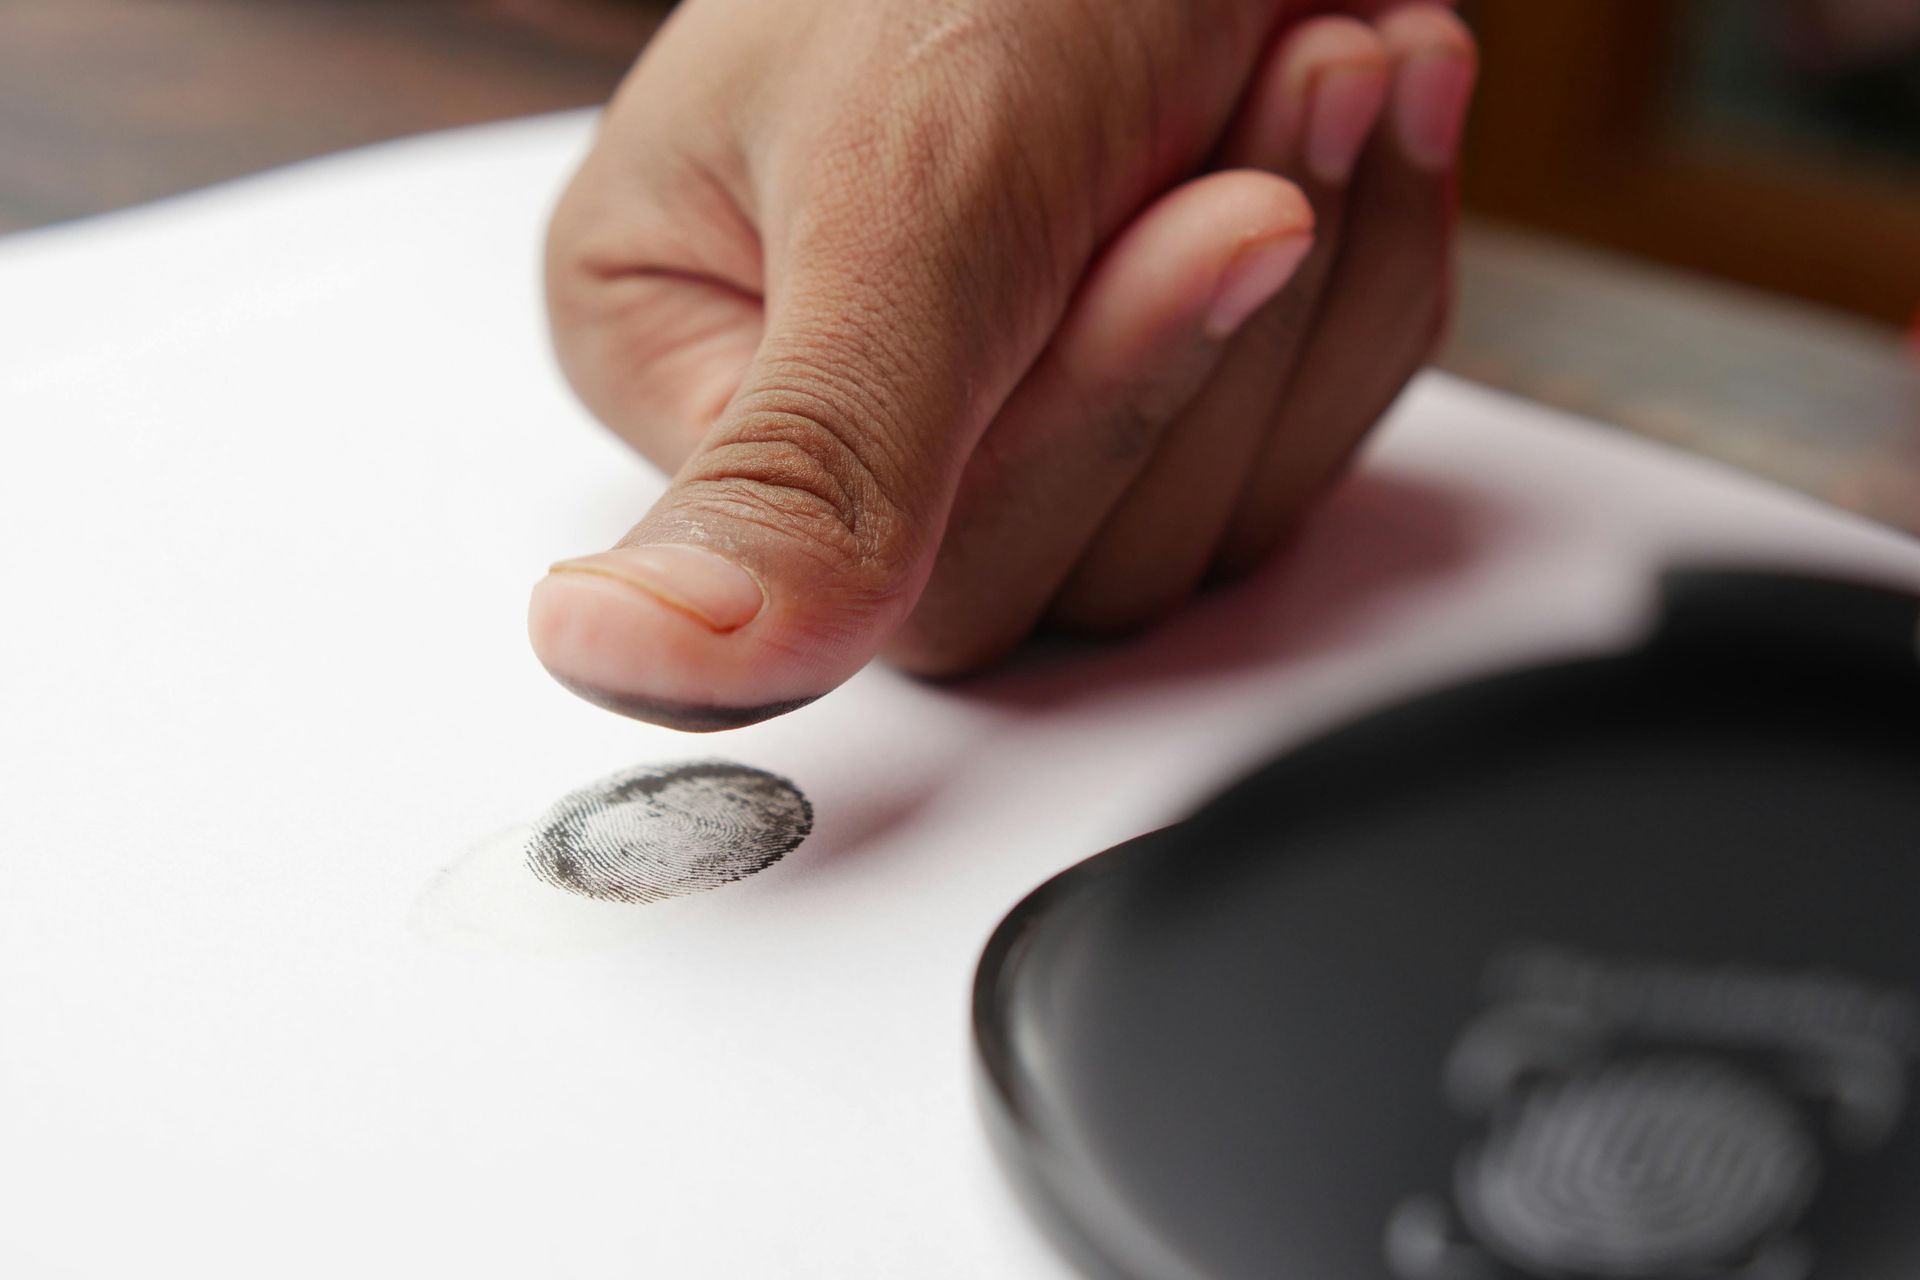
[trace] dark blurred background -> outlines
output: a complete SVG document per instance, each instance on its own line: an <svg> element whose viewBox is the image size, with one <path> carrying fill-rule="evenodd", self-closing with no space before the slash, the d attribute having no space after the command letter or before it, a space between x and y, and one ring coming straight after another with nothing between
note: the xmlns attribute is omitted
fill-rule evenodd
<svg viewBox="0 0 1920 1280"><path fill-rule="evenodd" d="M1442 364L1455 372L1706 453L1920 533L1920 363L1910 328L1920 316L1920 0L1462 0L1485 49L1482 89L1468 137L1460 313ZM669 8L653 0L5 0L0 5L0 232L57 222L399 134L602 102Z"/></svg>
<svg viewBox="0 0 1920 1280"><path fill-rule="evenodd" d="M1471 206L1493 216L1621 248L1904 325L1920 314L1920 0L1471 0L1465 9L1486 45L1486 73L1472 141L1467 194Z"/></svg>

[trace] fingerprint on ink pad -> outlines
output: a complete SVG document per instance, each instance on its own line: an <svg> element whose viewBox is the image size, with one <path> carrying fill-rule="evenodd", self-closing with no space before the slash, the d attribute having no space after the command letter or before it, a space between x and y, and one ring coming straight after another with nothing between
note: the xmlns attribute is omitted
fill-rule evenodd
<svg viewBox="0 0 1920 1280"><path fill-rule="evenodd" d="M527 865L540 880L574 894L610 902L651 903L718 887L764 871L801 843L812 829L813 813L808 800L791 781L761 770L721 760L629 769L583 787L562 798L538 821L526 847Z"/></svg>

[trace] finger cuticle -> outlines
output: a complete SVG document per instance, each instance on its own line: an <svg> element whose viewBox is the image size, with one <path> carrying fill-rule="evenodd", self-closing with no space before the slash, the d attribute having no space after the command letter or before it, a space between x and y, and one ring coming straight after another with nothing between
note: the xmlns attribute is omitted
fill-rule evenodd
<svg viewBox="0 0 1920 1280"><path fill-rule="evenodd" d="M760 583L736 563L703 548L677 544L636 545L554 564L548 572L558 574L581 574L608 579L636 589L722 634L739 629L760 613L766 598Z"/></svg>
<svg viewBox="0 0 1920 1280"><path fill-rule="evenodd" d="M1232 336L1251 315L1280 292L1311 248L1312 236L1304 231L1250 242L1242 246L1224 268L1202 325L1207 338L1221 342Z"/></svg>
<svg viewBox="0 0 1920 1280"><path fill-rule="evenodd" d="M1315 78L1309 94L1303 152L1307 168L1317 180L1330 185L1342 185L1351 173L1383 105L1386 93L1386 78L1381 67L1369 63L1328 67Z"/></svg>
<svg viewBox="0 0 1920 1280"><path fill-rule="evenodd" d="M1451 46L1416 52L1402 61L1397 73L1393 107L1395 132L1404 153L1416 166L1435 171L1451 167L1459 145L1477 71L1476 60L1469 54Z"/></svg>

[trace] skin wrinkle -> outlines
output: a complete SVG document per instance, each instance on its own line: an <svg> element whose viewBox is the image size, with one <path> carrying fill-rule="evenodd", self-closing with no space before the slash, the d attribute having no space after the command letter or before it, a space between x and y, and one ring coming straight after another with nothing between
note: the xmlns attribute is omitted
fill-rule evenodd
<svg viewBox="0 0 1920 1280"><path fill-rule="evenodd" d="M789 538L793 536L797 525L806 519L790 498L785 501L772 495L805 493L776 482L728 480L715 482L693 480L684 505L688 512L710 515ZM832 526L827 536L809 532L796 549L798 553L815 560L822 568L837 571L857 557L857 550L849 546L835 546L832 534L845 530L836 518L829 517L824 521ZM653 534L633 539L636 544L655 541ZM719 489L718 493L702 492L703 484ZM696 520L692 527L704 527Z"/></svg>
<svg viewBox="0 0 1920 1280"><path fill-rule="evenodd" d="M998 241L1003 247L1000 274L984 271L971 255L957 255L953 268L978 291L996 279L1000 288L980 297L976 305L990 307L989 315L1018 315L1024 300L1031 312L1015 326L1018 332L1050 333L1064 312L1076 280L1072 263L1086 257L1092 234L1083 222L1078 235L1058 211L1075 208L1075 201L1062 199L1059 192L1071 188L1071 175L1054 164L1055 180L1050 184L1040 155L1057 156L1070 151L1048 135L1060 125L1046 118L1013 121L989 102L978 108L984 145L999 157L985 188L967 192L973 203L984 203L986 216L998 227ZM955 229L964 237L971 208L962 208ZM1022 74L1030 83L1037 73L1029 68Z"/></svg>
<svg viewBox="0 0 1920 1280"><path fill-rule="evenodd" d="M704 338L685 340L656 357L645 366L632 368L627 377L632 383L602 415L622 439L639 448L652 441L661 467L671 473L684 465L734 397L747 361L740 358L721 371L720 354L729 350L731 335L722 331ZM690 367L713 370L700 380L708 386L704 394L687 394L675 407L642 420L633 408L651 377L665 377ZM682 374L691 383L693 374Z"/></svg>
<svg viewBox="0 0 1920 1280"><path fill-rule="evenodd" d="M756 229L760 225L753 187L743 168L726 174L709 161L705 152L682 143L675 152L679 161L722 200L723 206L732 216L729 221L737 237L752 244L757 258L760 250L760 237ZM721 132L733 144L733 148L720 150L716 154L742 154L739 144L741 133L737 104L727 111L728 94L720 94L725 125ZM756 263L761 269L760 278L764 279L764 263Z"/></svg>
<svg viewBox="0 0 1920 1280"><path fill-rule="evenodd" d="M1137 113L1147 121L1160 121L1166 118L1162 110L1164 94L1147 34L1130 22L1110 20L1112 33L1128 44L1124 52L1130 59L1139 85L1139 99L1145 103L1145 111ZM1176 167L1168 153L1173 150L1173 139L1164 135L1165 131L1149 128L1147 132L1147 172L1153 176L1148 180L1152 189L1140 203L1145 203L1168 185L1160 176Z"/></svg>
<svg viewBox="0 0 1920 1280"><path fill-rule="evenodd" d="M820 493L820 471L811 456L787 450L786 459L805 458L789 470L769 467L770 449L752 445L745 465L729 465L720 476L684 476L686 506L757 527L797 542L795 549L835 576L838 594L862 605L893 604L914 584L908 581L918 547L907 543L924 535L909 527L907 537L875 536L871 511L889 508L880 503L869 504L864 533L856 534L832 499ZM648 523L629 537L633 541L659 541L660 529Z"/></svg>
<svg viewBox="0 0 1920 1280"><path fill-rule="evenodd" d="M646 238L650 252L627 252L610 261L636 263L655 270L678 269L752 298L761 298L764 272L760 239L734 191L710 168L693 155L682 152L680 161L691 173L691 180L660 200L667 206L684 209L683 214ZM711 250L716 241L726 246L725 260L717 260ZM621 269L615 264L607 274L619 274ZM697 224L700 230L696 236L689 228ZM711 234L716 228L723 229L719 237Z"/></svg>
<svg viewBox="0 0 1920 1280"><path fill-rule="evenodd" d="M1070 82L1071 67L1085 30L1099 30L1099 22L1104 20L1104 0L1076 0L1082 6L1081 19L1095 17L1085 12L1089 4L1100 3L1103 9L1097 20L1056 26L1048 50L1052 62L1039 72L1043 83L1064 86ZM1053 155L1077 156L1084 159L1085 171L1069 171L1076 189L1084 191L1105 191L1113 188L1108 178L1114 166L1115 147L1125 145L1125 138L1110 129L1100 146L1055 148ZM1068 205L1079 221L1077 242L1088 247L1097 244L1106 234L1107 211L1094 211L1085 201ZM1055 93L1056 102L1072 107L1071 100L1063 87ZM1070 269L1071 258L1062 257L1061 265ZM1032 166L1037 175L1043 167L1036 161ZM1061 168L1057 160L1044 168Z"/></svg>
<svg viewBox="0 0 1920 1280"><path fill-rule="evenodd" d="M905 408L888 388L917 386L933 381L937 368L911 343L897 337L910 323L905 305L894 301L885 311L867 317L851 298L844 308L827 308L839 317L810 326L804 334L788 334L789 346L771 366L787 371L798 385L794 389L846 414L850 424L862 428L859 440L847 442L872 454L874 476L899 481L926 460L917 451L923 433L902 436L888 427L905 419ZM931 423L912 423L914 427L931 428Z"/></svg>
<svg viewBox="0 0 1920 1280"><path fill-rule="evenodd" d="M1095 252L1070 253L1069 245L1092 246L1099 237L1094 214L1083 205L1069 204L1071 230L1063 235L1054 218L1040 218L1036 259L1041 275L1052 280L1051 307L1039 318L1040 332L1052 334L1071 307L1079 287L1099 256ZM1012 196L1005 203L1012 208L1028 202L1037 207L1044 205L1046 189L1037 131L1029 129L1016 135L1011 155L1016 167L1008 185L1019 185L1027 200ZM1047 152L1056 162L1046 168L1060 169L1061 151L1084 158L1086 171L1069 170L1072 184L1083 190L1104 190L1109 163L1107 146L1079 149L1054 147ZM1051 340L1039 344L1027 365L1019 369L1001 398L1001 404L1048 360L1056 357ZM989 420L974 443L976 454L986 453L988 464L1004 467L1004 453ZM1071 47L1068 34L1062 31L1051 48L1056 61L1065 61ZM1036 72L1044 83L1063 83L1064 75L1048 75L1044 69ZM969 402L977 400L978 389L969 383ZM1080 268L1073 266L1076 256L1085 260Z"/></svg>
<svg viewBox="0 0 1920 1280"><path fill-rule="evenodd" d="M872 383L896 381L908 386L926 381L931 368L928 358L913 358L925 344L913 335L937 335L941 319L927 302L915 302L939 292L945 281L925 278L930 266L922 257L894 251L909 238L905 229L915 219L895 209L890 216L903 225L874 227L872 215L904 202L867 199L865 212L848 208L851 197L830 207L810 209L800 236L810 252L841 264L831 280L813 276L791 282L781 307L802 312L810 320L805 333L806 349L783 351L782 356L800 363L813 358L837 373L861 368ZM877 393L862 387L868 421L879 425L898 415ZM856 144L848 141L827 163L842 167L853 163L846 155ZM785 336L790 344L798 336L790 331Z"/></svg>
<svg viewBox="0 0 1920 1280"><path fill-rule="evenodd" d="M732 307L665 307L660 305L662 289L732 291L717 281L665 272L634 272L616 281L604 281L593 290L594 310L584 317L573 308L553 307L556 356L583 399L614 433L670 470L679 467L734 394L749 360L738 344L739 311ZM740 308L757 306L754 300L735 298Z"/></svg>
<svg viewBox="0 0 1920 1280"><path fill-rule="evenodd" d="M1009 156L1026 156L1032 131L1049 123L1006 105L1028 101L1034 77L1024 52L1017 67L960 65L889 98L878 138L871 125L841 143L861 166L859 192L898 192L907 198L881 202L903 226L888 226L880 238L864 237L868 251L919 263L932 274L932 289L917 292L927 320L946 339L970 332L999 335L1009 328L1005 318L1032 309L1031 263L1056 257L1034 251L1051 229L1052 209L1072 204L1066 184L1040 182L1038 167L1022 159L1035 179L1024 200L1008 200ZM992 228L985 242L998 246L997 262L1012 269L1003 275L981 269L978 230ZM1040 310L1019 320L1019 331L1039 332L1047 314ZM969 327L952 324L951 311L993 321ZM871 218L872 209L842 209L858 223Z"/></svg>
<svg viewBox="0 0 1920 1280"><path fill-rule="evenodd" d="M844 356L811 353L765 358L756 365L753 390L741 398L736 407L743 414L759 406L775 412L807 419L820 432L831 437L850 467L835 467L836 456L822 443L819 457L838 475L845 471L846 488L850 529L858 532L859 507L889 504L895 517L907 515L895 494L900 491L902 480L920 460L907 453L908 443L896 441L886 427L900 416L860 379L850 375L859 365ZM887 370L894 377L904 376L905 370ZM743 442L751 442L753 435L738 437ZM837 376L824 378L822 370Z"/></svg>
<svg viewBox="0 0 1920 1280"><path fill-rule="evenodd" d="M758 297L762 265L759 237L738 192L692 148L675 143L668 157L643 174L617 168L612 175L604 171L611 164L597 147L565 193L549 234L549 246L565 244L573 221L583 224L582 241L563 265L590 279L621 274L634 268L673 268L723 283Z"/></svg>
<svg viewBox="0 0 1920 1280"><path fill-rule="evenodd" d="M934 372L911 358L912 343L903 344L897 335L932 326L934 320L916 320L873 305L885 293L856 280L841 287L866 289L865 304L857 313L860 319L843 318L836 324L809 330L806 350L783 353L779 360L794 380L785 383L778 374L756 369L756 382L780 392L779 408L798 412L832 434L870 483L850 488L850 500L840 506L863 548L875 545L862 506L886 505L885 529L898 533L906 518L902 504L927 496L915 494L906 478L947 468L965 441L937 422L916 423L910 431L899 431L900 411L881 387L924 385ZM802 304L807 312L834 311L831 298L810 297ZM967 394L963 388L943 398L950 402ZM891 322L894 337L874 331Z"/></svg>
<svg viewBox="0 0 1920 1280"><path fill-rule="evenodd" d="M686 499L710 509L747 504L760 514L736 511L731 514L788 538L798 536L803 544L824 551L823 566L835 572L871 557L854 523L860 519L840 494L838 482L801 446L788 442L763 441L744 446L724 445L701 456L703 464L710 458L715 465L679 478L687 488ZM650 530L641 540L653 541Z"/></svg>
<svg viewBox="0 0 1920 1280"><path fill-rule="evenodd" d="M1079 175L1081 190L1116 193L1106 208L1093 209L1085 202L1069 202L1069 207L1084 211L1081 249L1093 250L1109 239L1135 210L1147 203L1148 187L1140 142L1151 136L1151 117L1134 108L1130 85L1114 44L1124 11L1101 0L1074 0L1079 6L1078 20L1059 23L1054 32L1050 78L1052 83L1069 84L1084 45L1090 37L1101 45L1114 88L1092 128L1068 128L1067 137L1097 137L1099 143L1082 149L1052 147L1050 154L1078 152L1086 157L1086 171ZM1109 179L1116 168L1143 170L1135 182L1116 184Z"/></svg>
<svg viewBox="0 0 1920 1280"><path fill-rule="evenodd" d="M1090 31L1102 44L1120 90L1110 96L1106 152L1127 158L1132 180L1112 188L1121 196L1103 217L1102 239L1117 232L1119 222L1173 187L1207 158L1204 140L1214 135L1234 104L1222 102L1212 117L1193 116L1177 128L1178 114L1161 110L1169 103L1191 102L1195 97L1189 84L1165 85L1163 66L1213 63L1220 74L1251 82L1258 59L1242 51L1260 48L1264 41L1248 41L1240 28L1258 29L1219 14L1223 6L1235 20L1246 12L1247 4L1136 7L1111 5L1099 0L1073 0L1079 7L1079 20L1066 35L1071 47L1085 40ZM1169 48L1195 51L1194 56L1167 53ZM1152 18L1165 25L1149 30Z"/></svg>
<svg viewBox="0 0 1920 1280"><path fill-rule="evenodd" d="M631 444L681 462L739 384L719 373L698 379L709 388L677 405L654 403L644 419L636 414L648 397L637 393L666 366L715 359L701 354L701 347L725 349L735 317L716 307L705 330L679 327L699 309L665 308L635 293L676 284L720 290L746 305L758 305L757 280L726 267L757 268L760 260L757 237L742 229L742 214L712 172L682 151L680 157L694 181L673 184L674 200L693 200L701 226L732 225L731 232L698 243L742 246L703 254L671 218L653 217L615 221L590 208L580 213L586 172L571 186L558 211L548 241L550 330L561 365L597 416ZM600 231L570 255L557 250L567 242L569 224L582 216L598 227L618 226L618 234ZM625 350L645 353L640 359L622 358ZM589 354L592 345L611 347L597 355ZM662 421L684 415L689 421ZM668 378L654 385L676 385Z"/></svg>
<svg viewBox="0 0 1920 1280"><path fill-rule="evenodd" d="M1070 303L1075 282L1073 269L1068 265L1075 257L1065 249L1068 241L1090 243L1093 238L1091 227L1084 220L1067 235L1055 228L1052 219L1040 219L1033 259L1039 275L1055 283L1050 293L1059 300L1050 314L1040 318L1048 332L1056 327ZM1032 137L1024 137L1009 156L1014 169L1009 177L1007 206L1038 205L1044 200L1045 184Z"/></svg>
<svg viewBox="0 0 1920 1280"><path fill-rule="evenodd" d="M914 291L920 309L916 318L934 333L945 318L934 302L937 298L960 314L978 319L1007 314L1012 308L1001 305L1019 292L1013 281L995 282L992 273L978 271L969 247L979 238L971 232L976 225L1000 226L994 238L1005 247L1004 260L1013 265L1022 262L1015 235L1006 223L1016 212L1003 197L993 124L975 103L967 102L957 90L943 90L939 100L922 109L913 119L901 121L887 143L892 171L880 183L880 193L909 193L900 206L914 212L903 240L922 251L918 261L933 277L928 288ZM992 155L995 165L985 174L954 166L954 157Z"/></svg>
<svg viewBox="0 0 1920 1280"><path fill-rule="evenodd" d="M1005 229L992 238L1008 247L998 258L1013 264L1035 263L1057 283L1049 290L1027 288L1017 272L1000 282L996 293L1041 304L1019 328L1047 333L1063 312L1068 299L1067 256L1052 240L1054 219L1043 211L1060 200L1047 189L1032 155L1037 145L1029 121L1007 121L989 108L1006 96L995 96L988 85L956 105L937 101L931 116L922 110L918 121L898 128L885 152L895 152L905 138L907 171L892 182L938 191L956 190L942 220L946 231L934 237L937 242L955 245L969 241L965 227L979 205ZM1009 306L980 292L985 277L974 255L953 251L931 255L936 288L915 290L920 298L965 299L953 308L968 314L1008 315ZM1005 165L988 174L986 181L954 180L926 158L929 152L951 154L957 147L963 155L992 156L996 151L1015 157L1015 170L1028 179L1027 200L1007 200ZM966 416L984 430L982 407L992 408L1015 383L1007 377L1005 386L972 384L956 390L956 398L973 411ZM926 316L932 332L994 332L1005 329L1004 319L991 325L954 326L946 313ZM945 126L950 139L963 124L971 129L958 143L929 142L926 120ZM946 433L928 441L964 445ZM1042 210L1042 216L1021 216L1022 208ZM957 42L947 41L940 47L950 57ZM857 142L844 144L858 153Z"/></svg>
<svg viewBox="0 0 1920 1280"><path fill-rule="evenodd" d="M778 387L757 387L734 402L732 418L721 437L709 443L716 466L700 470L698 478L710 480L780 477L784 484L805 489L831 510L855 544L863 542L870 511L882 510L885 503L883 484L857 449L850 447L834 424L834 411L806 393Z"/></svg>

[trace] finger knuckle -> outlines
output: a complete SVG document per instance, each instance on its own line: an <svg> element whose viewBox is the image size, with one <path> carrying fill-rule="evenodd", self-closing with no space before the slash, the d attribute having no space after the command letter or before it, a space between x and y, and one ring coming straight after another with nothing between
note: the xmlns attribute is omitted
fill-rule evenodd
<svg viewBox="0 0 1920 1280"><path fill-rule="evenodd" d="M867 433L849 429L837 408L803 392L760 389L735 408L729 422L681 478L689 503L783 534L852 582L863 583L878 595L894 591L916 558L918 535L914 520L891 495L881 473L890 469L873 459Z"/></svg>
<svg viewBox="0 0 1920 1280"><path fill-rule="evenodd" d="M1032 629L1033 619L997 608L998 600L982 599L974 584L943 580L938 569L915 608L890 641L886 657L897 667L930 680L956 678L985 670L1014 650Z"/></svg>
<svg viewBox="0 0 1920 1280"><path fill-rule="evenodd" d="M1083 434L1088 464L1105 468L1128 468L1146 462L1159 448L1169 426L1191 399L1190 369L1156 370L1150 376L1134 372L1119 376L1087 373L1050 353L1042 358L1053 362L1053 372L1068 386L1071 401L1089 407L1090 429Z"/></svg>
<svg viewBox="0 0 1920 1280"><path fill-rule="evenodd" d="M891 642L887 655L893 665L913 675L932 680L956 679L987 669L1017 645L1020 636L1006 637L963 634L935 628L910 620Z"/></svg>
<svg viewBox="0 0 1920 1280"><path fill-rule="evenodd" d="M1056 602L1049 619L1052 625L1066 633L1092 640L1119 641L1139 635L1175 614L1187 600L1190 591L1183 588L1148 590L1112 586L1100 589L1076 591Z"/></svg>
<svg viewBox="0 0 1920 1280"><path fill-rule="evenodd" d="M1123 397L1104 417L1103 428L1095 438L1104 454L1102 463L1136 464L1152 456L1162 437L1166 416L1140 396Z"/></svg>

